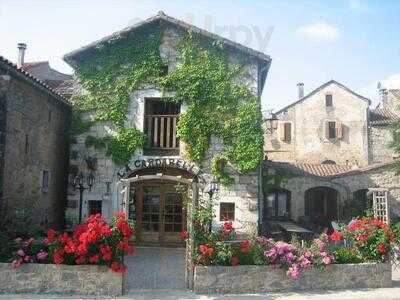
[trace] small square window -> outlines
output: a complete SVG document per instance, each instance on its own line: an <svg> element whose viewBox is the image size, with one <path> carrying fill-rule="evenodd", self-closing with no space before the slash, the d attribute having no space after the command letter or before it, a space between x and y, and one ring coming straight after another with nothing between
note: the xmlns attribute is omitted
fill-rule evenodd
<svg viewBox="0 0 400 300"><path fill-rule="evenodd" d="M325 99L326 107L333 107L333 98L331 94L327 94L326 96L325 94Z"/></svg>
<svg viewBox="0 0 400 300"><path fill-rule="evenodd" d="M220 203L220 221L234 221L235 219L235 203L229 203L223 202L225 203Z"/></svg>
<svg viewBox="0 0 400 300"><path fill-rule="evenodd" d="M42 192L48 192L49 188L50 176L50 172L47 170L43 170L42 175Z"/></svg>
<svg viewBox="0 0 400 300"><path fill-rule="evenodd" d="M97 214L101 214L102 212L102 201L98 200L89 200L88 203L88 209L89 215Z"/></svg>
<svg viewBox="0 0 400 300"><path fill-rule="evenodd" d="M25 138L25 154L28 154L29 150L29 137L26 133Z"/></svg>

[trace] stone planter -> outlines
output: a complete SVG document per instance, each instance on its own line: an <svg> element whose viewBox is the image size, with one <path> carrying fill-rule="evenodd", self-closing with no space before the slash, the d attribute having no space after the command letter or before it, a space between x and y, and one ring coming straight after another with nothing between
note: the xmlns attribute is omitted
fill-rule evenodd
<svg viewBox="0 0 400 300"><path fill-rule="evenodd" d="M15 269L11 267L11 264L4 263L0 263L0 293L9 293L56 294L91 295L104 295L115 296L122 295L122 286L123 278L122 274L113 272L112 270L105 266L81 265L77 266L46 264L25 264L19 268Z"/></svg>
<svg viewBox="0 0 400 300"><path fill-rule="evenodd" d="M288 278L284 270L278 268L273 266L249 266L245 265L235 266L196 266L194 273L194 292L200 294L223 294L227 293L232 294L284 292L289 292L309 290L325 290L390 287L392 285L391 276L391 267L390 263L363 263L361 264L338 264L330 265L323 269L311 268L303 271L299 279L295 280Z"/></svg>

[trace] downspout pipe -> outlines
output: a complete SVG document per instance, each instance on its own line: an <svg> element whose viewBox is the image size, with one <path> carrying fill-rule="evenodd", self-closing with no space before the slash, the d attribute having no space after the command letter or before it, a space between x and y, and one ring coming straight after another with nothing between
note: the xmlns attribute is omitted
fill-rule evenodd
<svg viewBox="0 0 400 300"><path fill-rule="evenodd" d="M259 236L262 232L262 224L263 220L262 207L261 203L263 200L263 189L262 185L263 181L262 182L263 166L263 160L262 160L259 166L258 173L258 202L257 200L258 215L257 230ZM258 70L257 83L258 81L257 88L257 94L258 100L261 106L261 97L263 89L267 75L266 75L270 66L271 62L270 60L266 65L262 66L262 65L259 59L258 62ZM264 155L264 151L263 149L263 153Z"/></svg>

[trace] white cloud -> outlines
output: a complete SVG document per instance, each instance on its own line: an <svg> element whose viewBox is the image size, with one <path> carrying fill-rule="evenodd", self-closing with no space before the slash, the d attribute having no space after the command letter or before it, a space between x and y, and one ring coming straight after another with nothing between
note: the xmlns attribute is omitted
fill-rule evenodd
<svg viewBox="0 0 400 300"><path fill-rule="evenodd" d="M400 73L398 73L390 76L380 81L383 87L387 89L400 89Z"/></svg>
<svg viewBox="0 0 400 300"><path fill-rule="evenodd" d="M309 39L316 40L333 41L339 38L340 34L340 32L338 28L323 21L322 21L309 25L301 26L296 30L296 34L301 37L304 37Z"/></svg>
<svg viewBox="0 0 400 300"><path fill-rule="evenodd" d="M376 81L371 83L365 87L360 89L358 92L362 95L372 100L373 102L373 106L377 105L379 102L379 98L378 83L380 83L383 88L390 89L400 89L400 73L398 73Z"/></svg>

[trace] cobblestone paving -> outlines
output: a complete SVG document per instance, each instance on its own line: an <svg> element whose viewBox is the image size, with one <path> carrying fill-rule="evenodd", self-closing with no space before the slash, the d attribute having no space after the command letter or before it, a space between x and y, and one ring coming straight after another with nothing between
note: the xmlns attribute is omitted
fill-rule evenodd
<svg viewBox="0 0 400 300"><path fill-rule="evenodd" d="M138 247L134 255L126 258L126 263L128 267L128 271L125 275L124 282L124 294L128 295L137 291L137 290L154 289L185 289L185 248L162 248Z"/></svg>

